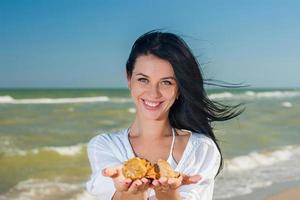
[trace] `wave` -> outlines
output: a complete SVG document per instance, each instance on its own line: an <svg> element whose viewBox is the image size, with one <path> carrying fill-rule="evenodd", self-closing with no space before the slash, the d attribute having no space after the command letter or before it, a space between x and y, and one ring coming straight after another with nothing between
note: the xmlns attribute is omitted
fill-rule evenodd
<svg viewBox="0 0 300 200"><path fill-rule="evenodd" d="M227 161L226 162L226 169L230 171L235 171L248 170L256 168L262 166L269 166L274 164L277 162L285 161L290 159L292 157L293 153L295 153L300 150L300 148L296 149L291 146L287 146L275 151L269 152L260 153L258 152L253 152L247 155L243 156L239 156L234 158Z"/></svg>
<svg viewBox="0 0 300 200"><path fill-rule="evenodd" d="M84 183L80 182L71 183L66 181L61 180L57 177L56 180L51 180L53 181L41 179L30 179L20 182L3 195L0 195L0 200L4 200L8 199L13 200L28 200L49 199L59 199L82 200L96 200L96 198L88 194L85 190Z"/></svg>
<svg viewBox="0 0 300 200"><path fill-rule="evenodd" d="M274 98L278 99L285 98L299 97L300 95L300 91L272 91L258 92L250 91L246 91L242 93L233 93L229 92L215 93L209 95L209 98L215 100L237 99L257 99Z"/></svg>
<svg viewBox="0 0 300 200"><path fill-rule="evenodd" d="M284 107L289 108L293 106L291 102L285 101L286 102L282 102L281 105Z"/></svg>
<svg viewBox="0 0 300 200"><path fill-rule="evenodd" d="M286 146L284 147L267 152L252 152L247 155L235 157L225 161L225 168L217 178L214 195L214 199L230 199L233 197L250 193L256 188L262 188L276 183L293 180L296 180L300 178L300 169L296 166L300 166L300 146ZM93 196L89 195L85 190L85 184L82 180L72 181L71 183L72 177L64 179L58 178L53 180L35 179L29 179L20 182L3 195L0 195L0 200L9 199L16 200L14 199L28 200L43 199L47 198L51 199L96 200ZM82 148L87 144L78 144L73 146L63 147L45 147L38 150L31 150L34 152L40 152L44 150L54 151L63 155L76 155L81 147ZM67 149L71 151L66 151Z"/></svg>
<svg viewBox="0 0 300 200"><path fill-rule="evenodd" d="M69 146L60 146L56 147L52 146L48 146L40 148L37 148L29 150L11 149L7 149L4 151L6 156L17 156L15 155L21 156L25 156L31 154L38 154L45 151L51 151L63 156L76 156L82 153L83 148L87 147L86 146L86 144L84 144L80 143L80 144Z"/></svg>
<svg viewBox="0 0 300 200"><path fill-rule="evenodd" d="M216 182L215 199L230 199L233 197L251 193L255 188L262 188L271 185L275 183L282 183L282 182L298 180L300 179L300 169L296 166L300 166L300 146L287 146L270 152L254 152L244 156L235 157L235 158L225 161L225 165L224 169L218 177L217 176Z"/></svg>
<svg viewBox="0 0 300 200"><path fill-rule="evenodd" d="M235 97L233 96L237 96L232 94L234 93L226 92L222 92L224 93L214 93L209 95L209 98L212 99L230 99Z"/></svg>
<svg viewBox="0 0 300 200"><path fill-rule="evenodd" d="M128 109L128 112L131 113L136 113L136 108L135 108L132 107Z"/></svg>
<svg viewBox="0 0 300 200"><path fill-rule="evenodd" d="M133 101L129 98L111 98L106 96L86 97L63 98L45 98L25 99L14 99L13 97L9 96L0 96L0 104L60 104L79 103L88 103L103 102L122 103L130 102Z"/></svg>
<svg viewBox="0 0 300 200"><path fill-rule="evenodd" d="M15 99L10 96L0 96L0 103L5 104L53 104L72 103L85 103L102 102L106 102L110 100L110 98L106 96L89 97L85 97L65 98L46 98L26 99Z"/></svg>

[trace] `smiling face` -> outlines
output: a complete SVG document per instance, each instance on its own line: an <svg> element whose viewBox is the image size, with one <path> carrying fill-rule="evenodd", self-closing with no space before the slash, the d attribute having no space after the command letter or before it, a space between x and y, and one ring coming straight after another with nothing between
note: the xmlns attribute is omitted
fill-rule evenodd
<svg viewBox="0 0 300 200"><path fill-rule="evenodd" d="M139 56L136 60L132 74L132 76L128 78L128 87L130 88L132 97L137 109L137 114L138 116L153 120L158 120L167 119L169 111L175 100L178 95L178 87L177 83L172 66L168 61L162 59L150 54L151 55L145 55Z"/></svg>

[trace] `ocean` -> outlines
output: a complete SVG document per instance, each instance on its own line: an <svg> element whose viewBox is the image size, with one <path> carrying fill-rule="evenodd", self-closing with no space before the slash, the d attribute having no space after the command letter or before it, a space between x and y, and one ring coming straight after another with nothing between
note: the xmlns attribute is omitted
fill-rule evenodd
<svg viewBox="0 0 300 200"><path fill-rule="evenodd" d="M85 184L91 173L86 152L86 144L95 135L127 128L133 119L135 111L134 105L127 89L0 89L0 200L24 200L95 199L85 191ZM287 181L300 179L300 88L273 89L263 88L226 89L208 89L209 98L230 105L244 103L245 110L243 114L236 118L229 121L214 123L214 131L220 143L225 159L224 168L216 180L214 199L228 199L240 195L250 193L255 189Z"/></svg>

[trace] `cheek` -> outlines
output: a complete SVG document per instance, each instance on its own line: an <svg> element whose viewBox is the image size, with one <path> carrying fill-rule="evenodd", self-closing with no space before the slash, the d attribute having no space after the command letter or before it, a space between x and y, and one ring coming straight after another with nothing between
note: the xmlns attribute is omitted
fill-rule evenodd
<svg viewBox="0 0 300 200"><path fill-rule="evenodd" d="M173 99L174 98L175 100L177 92L177 88L170 88L162 90L163 93L165 98L168 99Z"/></svg>
<svg viewBox="0 0 300 200"><path fill-rule="evenodd" d="M131 91L131 96L134 98L140 96L143 92L144 91L141 87L137 87L137 85L136 84L132 84Z"/></svg>

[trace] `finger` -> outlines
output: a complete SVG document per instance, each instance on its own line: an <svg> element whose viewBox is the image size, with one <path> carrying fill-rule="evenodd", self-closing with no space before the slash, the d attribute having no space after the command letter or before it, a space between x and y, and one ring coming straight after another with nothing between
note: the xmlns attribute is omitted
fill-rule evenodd
<svg viewBox="0 0 300 200"><path fill-rule="evenodd" d="M143 184L141 180L135 180L130 186L128 189L128 193L129 192L133 194L136 194L138 192L139 186L141 186Z"/></svg>
<svg viewBox="0 0 300 200"><path fill-rule="evenodd" d="M141 180L144 184L148 184L149 182L150 181L146 178L142 178Z"/></svg>
<svg viewBox="0 0 300 200"><path fill-rule="evenodd" d="M169 184L168 183L168 178L164 177L161 177L158 181L160 182L160 186L157 188L159 191L163 191L164 192L169 190L170 188Z"/></svg>
<svg viewBox="0 0 300 200"><path fill-rule="evenodd" d="M114 177L118 176L118 170L114 168L106 168L102 170L102 175L108 177L114 178Z"/></svg>
<svg viewBox="0 0 300 200"><path fill-rule="evenodd" d="M168 184L168 179L165 177L161 177L160 179L159 177L159 182L160 182L162 186L167 186Z"/></svg>
<svg viewBox="0 0 300 200"><path fill-rule="evenodd" d="M168 184L171 189L175 189L179 187L180 186L182 182L182 178L169 178L168 180Z"/></svg>
<svg viewBox="0 0 300 200"><path fill-rule="evenodd" d="M155 188L159 186L160 186L160 182L158 180L154 180L153 179L152 184L154 187Z"/></svg>
<svg viewBox="0 0 300 200"><path fill-rule="evenodd" d="M183 175L183 177L182 184L185 185L194 184L201 180L203 178L199 175L190 176L186 175Z"/></svg>
<svg viewBox="0 0 300 200"><path fill-rule="evenodd" d="M150 184L150 181L146 178L142 178L141 180L143 184L141 185L139 189L142 191L144 191L148 189Z"/></svg>
<svg viewBox="0 0 300 200"><path fill-rule="evenodd" d="M126 179L124 180L115 180L115 186L118 191L127 191L130 186L130 185L132 181L131 179Z"/></svg>
<svg viewBox="0 0 300 200"><path fill-rule="evenodd" d="M199 175L193 175L195 176L190 176L189 180L194 183L200 182L199 181L203 178Z"/></svg>
<svg viewBox="0 0 300 200"><path fill-rule="evenodd" d="M128 178L124 180L125 185L126 184L129 184L129 186L132 182L132 180Z"/></svg>
<svg viewBox="0 0 300 200"><path fill-rule="evenodd" d="M128 190L130 186L133 181L130 179L126 179L122 181L123 183L122 182L123 187L123 191L127 191Z"/></svg>

